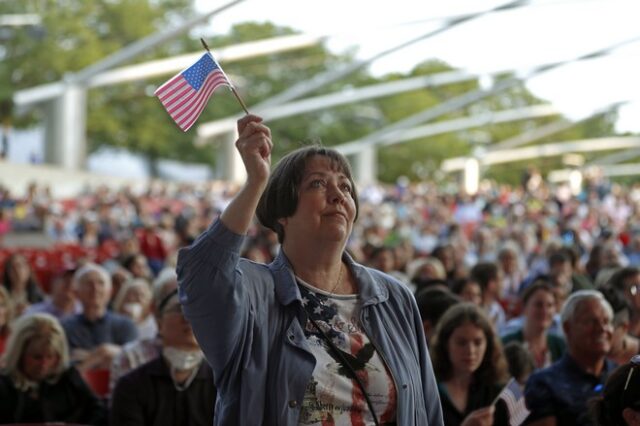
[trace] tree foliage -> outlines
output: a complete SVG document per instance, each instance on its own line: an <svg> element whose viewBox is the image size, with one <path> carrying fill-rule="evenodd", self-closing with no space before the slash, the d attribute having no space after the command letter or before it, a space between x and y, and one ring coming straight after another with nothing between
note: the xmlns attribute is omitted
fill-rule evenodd
<svg viewBox="0 0 640 426"><path fill-rule="evenodd" d="M42 23L35 27L0 28L0 114L3 120L13 119L13 125L19 127L31 125L39 118L37 113L16 117L10 101L15 90L61 80L66 74L78 71L134 42L193 14L191 0L68 0L62 1L22 0L0 2L0 14L17 13L34 13L41 17ZM197 146L193 144L194 132L183 133L169 118L152 92L170 76L164 76L112 86L90 89L88 99L88 138L90 152L106 146L123 148L146 156L152 164L159 158L214 164L218 145ZM421 89L270 122L274 141L274 160L309 141L331 146L362 138L404 118L480 87L478 79ZM477 154L490 145L562 117L545 117L484 126L462 131L438 134L379 149L379 177L385 181L392 181L402 174L414 179L438 179L440 163L448 157ZM354 60L352 53L333 54L323 43L312 47L262 56L224 64L225 70L235 83L249 107L317 74L343 66ZM466 116L542 103L522 82L506 91L437 118L435 122L461 118ZM408 75L396 73L375 78L364 68L307 96L320 95L373 84L451 71L452 67L442 61L430 60L417 65ZM207 39L213 50L234 44L291 34L296 31L268 22L235 25L229 33ZM611 135L617 114L613 111L577 124L566 131L542 139L536 143ZM200 42L187 34L149 51L134 60L139 62L200 50ZM243 113L234 97L220 88L198 122L202 123ZM521 172L514 166L496 166L486 171L486 176L503 181L517 182ZM543 170L558 167L560 159L544 159L539 163ZM507 74L498 78L514 78Z"/></svg>

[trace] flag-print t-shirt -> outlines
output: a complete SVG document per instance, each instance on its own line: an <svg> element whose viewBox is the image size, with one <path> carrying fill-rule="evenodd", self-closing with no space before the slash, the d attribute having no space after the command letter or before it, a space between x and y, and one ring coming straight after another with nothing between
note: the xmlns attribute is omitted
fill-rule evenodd
<svg viewBox="0 0 640 426"><path fill-rule="evenodd" d="M392 377L383 360L361 327L360 316L360 301L357 295L331 295L304 282L298 278L302 299L302 303L307 313L326 334L349 362L362 382L372 403L380 424L391 424L395 423L396 405L396 390ZM300 416L300 425L374 425L373 419L360 387L329 347L325 340L310 320L307 321L304 332L311 350L316 359L316 364L310 381L306 389Z"/></svg>

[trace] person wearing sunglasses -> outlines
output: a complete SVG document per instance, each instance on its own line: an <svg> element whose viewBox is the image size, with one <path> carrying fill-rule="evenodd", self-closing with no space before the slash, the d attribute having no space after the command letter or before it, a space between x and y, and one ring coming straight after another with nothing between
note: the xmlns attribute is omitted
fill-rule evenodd
<svg viewBox="0 0 640 426"><path fill-rule="evenodd" d="M619 367L611 374L604 387L602 394L591 403L591 413L596 426L640 426L640 355L634 355L628 363Z"/></svg>

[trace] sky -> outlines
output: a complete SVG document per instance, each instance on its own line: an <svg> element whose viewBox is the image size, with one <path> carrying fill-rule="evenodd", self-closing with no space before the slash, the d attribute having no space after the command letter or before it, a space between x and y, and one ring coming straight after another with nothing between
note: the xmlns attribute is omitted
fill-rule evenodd
<svg viewBox="0 0 640 426"><path fill-rule="evenodd" d="M390 72L407 72L420 62L435 58L442 60L457 68L476 73L486 73L497 70L525 70L533 66L556 61L567 61L593 51L606 48L640 36L637 20L640 15L640 0L530 0L531 5L505 12L487 14L445 31L375 62L369 67L372 73L380 75ZM234 23L252 21L269 21L310 34L329 34L328 47L335 52L356 49L358 57L364 59L398 44L442 27L442 18L458 14L486 11L509 0L452 0L440 1L394 0L390 2L373 2L369 0L325 0L321 2L293 0L245 0L195 30L200 34L226 34ZM620 110L617 131L640 132L640 39L599 59L572 63L531 79L526 84L535 95L549 101L572 119L578 119L614 102L631 101ZM96 172L111 173L116 163L132 177L146 175L142 159L114 151L91 155L88 168ZM16 132L10 151L11 161L28 162L31 156L41 156L43 140L28 132ZM225 4L227 0L196 0L196 6L201 12L213 10Z"/></svg>
<svg viewBox="0 0 640 426"><path fill-rule="evenodd" d="M636 24L640 12L640 0L530 0L529 5L508 11L488 14L457 26L372 63L370 71L377 75L393 72L407 72L419 63L432 58L440 59L455 67L476 73L486 73L498 70L522 71L537 65L559 61L568 61L593 51L610 47L629 40L638 39L599 59L574 62L530 79L526 84L535 95L551 102L571 118L578 119L614 102L629 101L621 110L617 126L618 131L640 132L640 83L640 30ZM227 33L233 24L248 21L270 21L279 25L289 26L304 33L329 34L328 47L337 52L355 48L359 57L364 59L388 48L442 26L440 18L454 15L487 11L509 0L458 0L436 1L395 0L391 2L377 2L358 0L327 0L320 2L292 0L246 0L212 19L202 31L214 34ZM195 4L200 11L212 10L222 5L224 1L198 0Z"/></svg>

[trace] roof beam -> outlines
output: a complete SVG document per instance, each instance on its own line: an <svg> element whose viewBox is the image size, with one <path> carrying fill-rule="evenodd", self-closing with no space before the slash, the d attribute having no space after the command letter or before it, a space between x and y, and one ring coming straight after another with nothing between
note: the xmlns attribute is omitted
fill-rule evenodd
<svg viewBox="0 0 640 426"><path fill-rule="evenodd" d="M640 137L607 137L603 138L586 139L551 143L515 149L511 149L486 153L478 158L481 165L488 166L492 165L526 160L537 158L558 156L569 153L582 152L590 152L630 148L634 148L640 145ZM448 159L442 162L441 170L448 172L456 171L464 169L464 163L469 157L459 157Z"/></svg>

